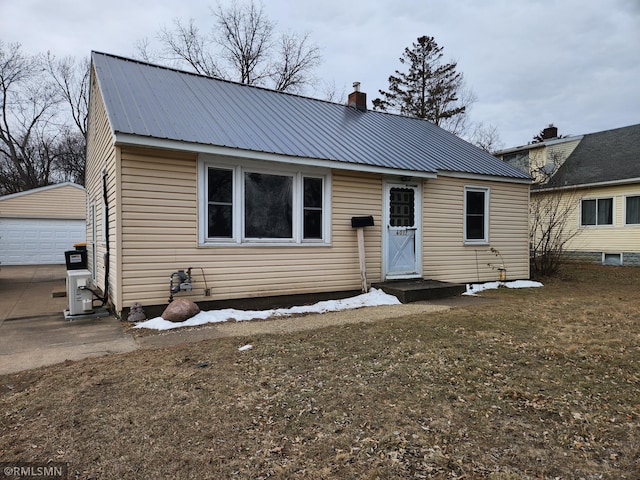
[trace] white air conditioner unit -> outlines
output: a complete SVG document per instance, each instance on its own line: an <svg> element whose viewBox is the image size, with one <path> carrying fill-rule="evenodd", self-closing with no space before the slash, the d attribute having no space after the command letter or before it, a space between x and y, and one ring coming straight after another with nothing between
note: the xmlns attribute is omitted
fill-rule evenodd
<svg viewBox="0 0 640 480"><path fill-rule="evenodd" d="M82 287L90 287L91 277L91 273L85 269L78 270L67 270L67 296L69 304L68 315L79 315L91 313L93 310L93 295L91 291Z"/></svg>

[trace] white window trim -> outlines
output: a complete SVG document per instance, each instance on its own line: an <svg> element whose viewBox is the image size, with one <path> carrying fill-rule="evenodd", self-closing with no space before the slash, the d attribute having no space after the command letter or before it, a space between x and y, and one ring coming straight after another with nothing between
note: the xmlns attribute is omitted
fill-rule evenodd
<svg viewBox="0 0 640 480"><path fill-rule="evenodd" d="M202 155L198 163L198 238L199 246L205 247L212 246L299 246L327 246L331 244L331 169L311 167L298 165L276 164L259 161L231 159ZM293 185L292 220L293 238L285 239L256 239L244 237L244 172L290 176L294 178ZM233 174L233 227L232 238L219 238L213 239L207 238L207 171L208 167L231 170ZM322 239L303 239L303 179L305 178L323 178L323 210Z"/></svg>
<svg viewBox="0 0 640 480"><path fill-rule="evenodd" d="M624 224L625 227L638 228L640 227L640 223L627 223L627 199L630 197L640 197L640 193L637 193L633 194L628 194L624 196L624 200L623 207L622 217Z"/></svg>
<svg viewBox="0 0 640 480"><path fill-rule="evenodd" d="M578 224L579 228L585 229L602 228L611 228L615 227L616 223L616 197L612 195L610 196L598 196L584 197L580 198L580 204L578 220ZM610 198L612 201L612 224L604 224L586 225L582 224L582 213L583 201L594 200L605 200ZM598 211L596 207L596 223L598 216Z"/></svg>
<svg viewBox="0 0 640 480"><path fill-rule="evenodd" d="M467 185L464 188L464 194L463 201L464 205L463 212L463 236L465 245L486 245L490 243L489 234L490 212L489 205L490 207L490 187ZM471 192L483 192L485 195L485 202L484 215L485 219L484 224L484 237L481 239L468 239L467 234L467 192Z"/></svg>

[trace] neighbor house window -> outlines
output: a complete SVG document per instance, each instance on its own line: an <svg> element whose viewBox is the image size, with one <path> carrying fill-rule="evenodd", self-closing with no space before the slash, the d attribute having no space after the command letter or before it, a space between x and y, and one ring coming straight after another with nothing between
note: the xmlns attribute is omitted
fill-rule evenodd
<svg viewBox="0 0 640 480"><path fill-rule="evenodd" d="M613 225L613 198L600 198L596 199L585 199L581 201L581 226L594 226Z"/></svg>
<svg viewBox="0 0 640 480"><path fill-rule="evenodd" d="M489 239L488 231L489 207L489 189L481 187L465 187L464 210L464 237L465 243L488 243Z"/></svg>
<svg viewBox="0 0 640 480"><path fill-rule="evenodd" d="M635 225L640 224L640 196L627 196L626 199L626 204L625 208L626 214L626 225Z"/></svg>
<svg viewBox="0 0 640 480"><path fill-rule="evenodd" d="M206 214L200 218L200 244L215 243L328 243L329 219L328 208L330 173L313 169L309 171L283 167L282 171L264 171L266 165L258 162L249 162L245 165L223 166L202 162L200 180L202 192L200 196Z"/></svg>

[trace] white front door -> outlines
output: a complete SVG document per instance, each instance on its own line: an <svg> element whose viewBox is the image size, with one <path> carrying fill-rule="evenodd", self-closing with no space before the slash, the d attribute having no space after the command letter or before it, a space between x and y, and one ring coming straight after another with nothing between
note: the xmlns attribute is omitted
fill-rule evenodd
<svg viewBox="0 0 640 480"><path fill-rule="evenodd" d="M418 185L398 184L388 183L385 187L385 242L384 251L385 279L416 278L421 277L421 215L420 206L421 190Z"/></svg>

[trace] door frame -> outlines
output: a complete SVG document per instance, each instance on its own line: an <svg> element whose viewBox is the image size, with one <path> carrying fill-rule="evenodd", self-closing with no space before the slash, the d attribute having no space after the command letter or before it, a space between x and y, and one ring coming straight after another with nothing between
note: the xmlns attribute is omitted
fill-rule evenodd
<svg viewBox="0 0 640 480"><path fill-rule="evenodd" d="M382 276L383 280L409 279L422 278L422 259L423 255L422 250L422 182L419 180L406 182L395 179L388 179L383 181L383 213L382 218L383 222L382 229ZM390 200L390 193L392 188L411 188L415 190L414 206L415 218L415 271L402 274L389 274L389 249L390 245L389 234Z"/></svg>

